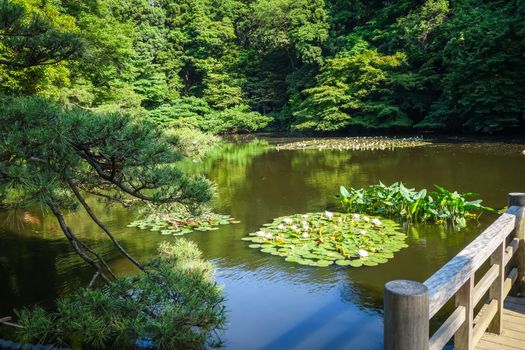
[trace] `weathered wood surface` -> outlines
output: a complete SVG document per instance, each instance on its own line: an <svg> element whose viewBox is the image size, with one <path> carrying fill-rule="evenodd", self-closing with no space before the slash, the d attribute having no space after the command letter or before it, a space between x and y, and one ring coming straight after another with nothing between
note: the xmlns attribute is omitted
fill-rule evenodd
<svg viewBox="0 0 525 350"><path fill-rule="evenodd" d="M525 284L524 280L525 276L525 193L510 193L508 196L508 202L509 208L517 208L518 210L516 214L516 227L515 236L520 242L519 246L516 253L516 264L518 267L517 285L513 288L513 294L517 296L525 296Z"/></svg>
<svg viewBox="0 0 525 350"><path fill-rule="evenodd" d="M510 295L521 296L525 295L525 239L525 193L510 193L509 198L509 209L465 248L426 281L422 284L418 282L401 280L389 282L385 287L385 350L439 350L453 337L455 350L492 349L525 349L525 337L518 339L516 333L525 334L525 300L512 297L505 299L513 289ZM455 295L456 309L428 340L428 322L423 321L430 319ZM476 272L488 260L491 266L480 279L476 278ZM474 317L477 303L485 301L480 311ZM425 298L429 304L424 305Z"/></svg>
<svg viewBox="0 0 525 350"><path fill-rule="evenodd" d="M389 282L385 284L384 293L384 302L385 306L384 325L385 325L384 336L385 348L391 350L429 350L429 327L428 316L429 308L428 289L424 284L414 281L398 280Z"/></svg>
<svg viewBox="0 0 525 350"><path fill-rule="evenodd" d="M434 334L430 340L430 350L441 350L457 332L459 328L463 325L466 319L466 310L465 306L458 306L452 314Z"/></svg>
<svg viewBox="0 0 525 350"><path fill-rule="evenodd" d="M478 350L525 350L525 298L519 298L510 296L505 300L502 320L503 328L501 335L497 335L489 332L484 333L476 348Z"/></svg>
<svg viewBox="0 0 525 350"><path fill-rule="evenodd" d="M451 299L466 282L494 252L511 232L514 230L516 222L516 216L520 211L520 207L510 207L506 213L502 215L479 236L457 255L427 280L423 283L428 287L429 291L430 306L429 317L433 317L442 307L447 301Z"/></svg>

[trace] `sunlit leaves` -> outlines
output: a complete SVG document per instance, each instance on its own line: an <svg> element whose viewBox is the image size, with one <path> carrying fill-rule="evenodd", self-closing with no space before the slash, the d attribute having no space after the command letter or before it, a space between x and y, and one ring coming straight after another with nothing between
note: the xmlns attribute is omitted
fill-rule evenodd
<svg viewBox="0 0 525 350"><path fill-rule="evenodd" d="M388 186L381 183L360 189L341 187L338 197L343 208L349 212L357 211L371 214L403 219L410 222L417 222L432 221L436 223L449 223L460 228L466 226L466 218L475 218L484 211L492 212L495 210L481 205L482 200L468 200L478 194L470 193L461 194L455 191L451 192L440 186L435 185L437 191L429 192L425 189L417 190L406 187L401 181Z"/></svg>

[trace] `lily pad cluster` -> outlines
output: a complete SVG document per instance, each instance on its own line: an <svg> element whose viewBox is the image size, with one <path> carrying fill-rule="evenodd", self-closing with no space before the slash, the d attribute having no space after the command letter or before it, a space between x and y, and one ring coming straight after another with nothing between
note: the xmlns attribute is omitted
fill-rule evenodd
<svg viewBox="0 0 525 350"><path fill-rule="evenodd" d="M260 249L262 252L284 257L286 261L312 266L325 267L333 264L356 267L367 266L374 266L386 262L393 257L394 253L408 246L405 242L406 235L399 231L399 225L393 221L376 217L356 214L324 212L320 213L297 214L289 216L276 218L272 223L266 224L258 231L242 239L251 242L250 248Z"/></svg>
<svg viewBox="0 0 525 350"><path fill-rule="evenodd" d="M209 231L218 230L220 225L240 223L228 215L223 215L210 212L195 216L183 216L179 214L167 214L157 215L153 214L148 216L143 219L137 220L129 224L128 227L136 227L140 229L148 229L152 231L157 231L164 235L170 235L179 236L196 231Z"/></svg>
<svg viewBox="0 0 525 350"><path fill-rule="evenodd" d="M281 144L276 145L277 150L297 150L306 149L329 150L391 150L397 148L406 148L423 146L430 143L419 137L400 138L378 137L348 137L346 138L334 138L312 139Z"/></svg>

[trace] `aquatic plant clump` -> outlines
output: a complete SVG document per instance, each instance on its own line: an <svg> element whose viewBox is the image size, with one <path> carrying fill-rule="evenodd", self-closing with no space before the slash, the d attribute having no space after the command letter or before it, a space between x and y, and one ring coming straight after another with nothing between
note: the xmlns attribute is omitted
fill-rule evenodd
<svg viewBox="0 0 525 350"><path fill-rule="evenodd" d="M179 236L196 231L202 231L200 232L218 230L220 225L240 223L228 215L222 215L211 212L207 212L202 214L193 216L180 214L152 214L142 219L134 221L127 226L130 227L136 227L143 230L148 229L151 231L156 231L163 235L170 235Z"/></svg>
<svg viewBox="0 0 525 350"><path fill-rule="evenodd" d="M297 150L306 149L329 150L350 150L354 151L363 150L392 150L398 148L418 147L430 144L429 142L420 137L400 138L378 137L349 137L345 138L334 138L312 139L281 144L276 145L277 150Z"/></svg>
<svg viewBox="0 0 525 350"><path fill-rule="evenodd" d="M484 211L495 212L494 209L483 206L481 200L467 200L478 195L474 193L467 193L461 194L456 191L452 192L435 184L436 191L430 192L425 189L419 190L408 188L400 181L388 186L381 183L360 189L340 187L338 198L344 210L348 212L361 212L369 214L401 218L409 222L419 222L432 221L436 223L450 223L458 228L466 226L466 219L471 218L476 218Z"/></svg>
<svg viewBox="0 0 525 350"><path fill-rule="evenodd" d="M286 261L312 266L325 267L333 264L356 267L365 266L374 266L386 262L393 257L394 253L408 246L405 242L406 235L398 231L400 226L393 221L375 217L357 214L323 212L325 213L316 213L298 214L274 219L272 223L266 224L258 231L242 239L251 242L250 248L260 249L262 252L284 257Z"/></svg>

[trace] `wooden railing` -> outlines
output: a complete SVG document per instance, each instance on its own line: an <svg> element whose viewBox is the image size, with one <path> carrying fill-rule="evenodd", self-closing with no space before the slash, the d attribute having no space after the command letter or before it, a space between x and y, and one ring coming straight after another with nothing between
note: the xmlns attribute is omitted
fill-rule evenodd
<svg viewBox="0 0 525 350"><path fill-rule="evenodd" d="M440 350L453 338L455 350L472 350L486 331L498 334L502 333L502 316L504 299L512 291L520 294L523 290L523 280L525 268L525 193L510 193L509 198L509 209L464 249L427 280L423 283L404 280L391 281L385 285L384 308L384 341L386 350ZM431 337L429 333L429 321L451 298L455 298L455 309ZM489 269L481 278L476 278L476 272L489 260ZM476 314L477 305L482 306Z"/></svg>

